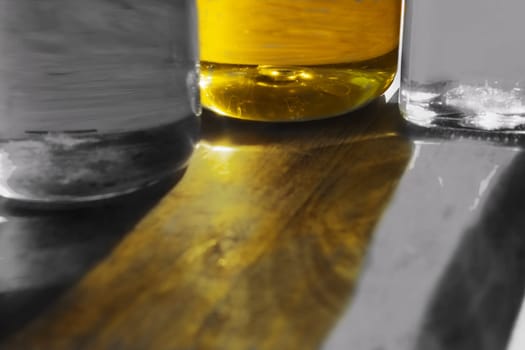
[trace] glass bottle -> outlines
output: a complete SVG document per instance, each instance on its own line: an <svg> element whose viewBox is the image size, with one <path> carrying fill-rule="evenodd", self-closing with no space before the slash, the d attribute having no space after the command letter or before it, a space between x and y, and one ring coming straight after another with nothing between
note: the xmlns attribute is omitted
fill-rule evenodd
<svg viewBox="0 0 525 350"><path fill-rule="evenodd" d="M523 39L525 2L518 0L500 2L489 0L407 0L405 12L401 78L400 109L407 120L421 126L460 129L512 132L523 132L525 128L525 67Z"/></svg>
<svg viewBox="0 0 525 350"><path fill-rule="evenodd" d="M198 66L196 9L194 0L173 1L169 0L146 1L140 0L5 0L0 2L0 196L35 203L65 203L91 201L126 193L149 185L172 174L185 165L196 141L199 125L195 114L199 112L198 83Z"/></svg>
<svg viewBox="0 0 525 350"><path fill-rule="evenodd" d="M201 59L201 94L203 106L223 115L242 119L266 121L287 121L317 119L339 115L360 107L383 93L392 82L396 69L401 0L215 0L198 0Z"/></svg>

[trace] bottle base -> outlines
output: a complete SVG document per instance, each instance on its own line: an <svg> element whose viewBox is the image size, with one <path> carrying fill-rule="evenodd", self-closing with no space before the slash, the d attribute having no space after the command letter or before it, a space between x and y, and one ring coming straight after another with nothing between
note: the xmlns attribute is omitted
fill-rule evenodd
<svg viewBox="0 0 525 350"><path fill-rule="evenodd" d="M396 70L397 50L383 56L370 60L345 64L310 66L243 65L201 62L200 84L202 103L204 107L218 114L240 119L259 121L282 122L315 120L341 115L361 107L380 95L386 90L393 80Z"/></svg>
<svg viewBox="0 0 525 350"><path fill-rule="evenodd" d="M94 132L64 133L44 132L32 133L20 139L0 140L0 196L16 202L43 206L47 204L57 207L98 201L127 194L152 185L172 175L185 166L192 152L197 139L199 125L197 117L189 117L175 123L142 130L106 134Z"/></svg>
<svg viewBox="0 0 525 350"><path fill-rule="evenodd" d="M423 84L409 83L402 87L400 97L400 108L403 115L406 120L421 127L459 129L497 133L525 134L525 94L519 86L507 87L497 83L471 84L462 84L451 82L439 82L432 84Z"/></svg>

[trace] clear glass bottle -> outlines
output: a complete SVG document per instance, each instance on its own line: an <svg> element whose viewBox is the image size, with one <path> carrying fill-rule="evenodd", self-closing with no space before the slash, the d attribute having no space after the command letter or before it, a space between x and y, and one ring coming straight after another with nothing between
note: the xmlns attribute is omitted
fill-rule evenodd
<svg viewBox="0 0 525 350"><path fill-rule="evenodd" d="M202 0L198 0L201 59L201 94L203 106L223 115L243 119L267 121L288 121L316 119L339 115L360 107L383 93L391 83L396 72L401 0Z"/></svg>
<svg viewBox="0 0 525 350"><path fill-rule="evenodd" d="M118 195L144 187L172 174L185 165L197 139L199 103L198 92L198 66L196 9L194 0L173 1L169 0L144 1L140 0L5 0L0 3L0 195L12 199L41 203L65 203L90 201Z"/></svg>
<svg viewBox="0 0 525 350"><path fill-rule="evenodd" d="M479 130L521 132L525 131L525 67L523 39L525 2L518 0L500 2L489 0L406 0L405 11L401 79L400 109L407 120L421 126Z"/></svg>

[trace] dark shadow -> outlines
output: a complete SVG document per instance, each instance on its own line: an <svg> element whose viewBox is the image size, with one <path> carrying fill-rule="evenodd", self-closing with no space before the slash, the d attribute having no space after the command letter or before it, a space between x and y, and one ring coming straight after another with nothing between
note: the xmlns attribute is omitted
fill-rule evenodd
<svg viewBox="0 0 525 350"><path fill-rule="evenodd" d="M525 155L520 154L514 160L501 181L490 195L482 211L480 221L467 231L463 240L441 280L425 317L415 350L495 350L504 349L510 337L514 321L520 308L522 301L525 284L525 217L522 212L525 207Z"/></svg>
<svg viewBox="0 0 525 350"><path fill-rule="evenodd" d="M144 191L94 207L65 211L53 211L41 212L25 209L0 207L0 214L6 221L0 225L1 256L0 283L0 342L47 308L69 287L73 285L92 267L111 252L113 248L156 203L175 185L177 177L162 182Z"/></svg>

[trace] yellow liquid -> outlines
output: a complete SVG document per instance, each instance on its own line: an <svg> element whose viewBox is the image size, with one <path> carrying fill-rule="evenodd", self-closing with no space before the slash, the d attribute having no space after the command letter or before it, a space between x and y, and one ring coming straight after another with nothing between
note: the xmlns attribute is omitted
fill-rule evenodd
<svg viewBox="0 0 525 350"><path fill-rule="evenodd" d="M400 11L400 0L218 0L198 0L201 60L201 89L202 105L218 113L242 119L272 121L283 121L316 119L342 114L365 104L385 91L393 79L396 69Z"/></svg>

